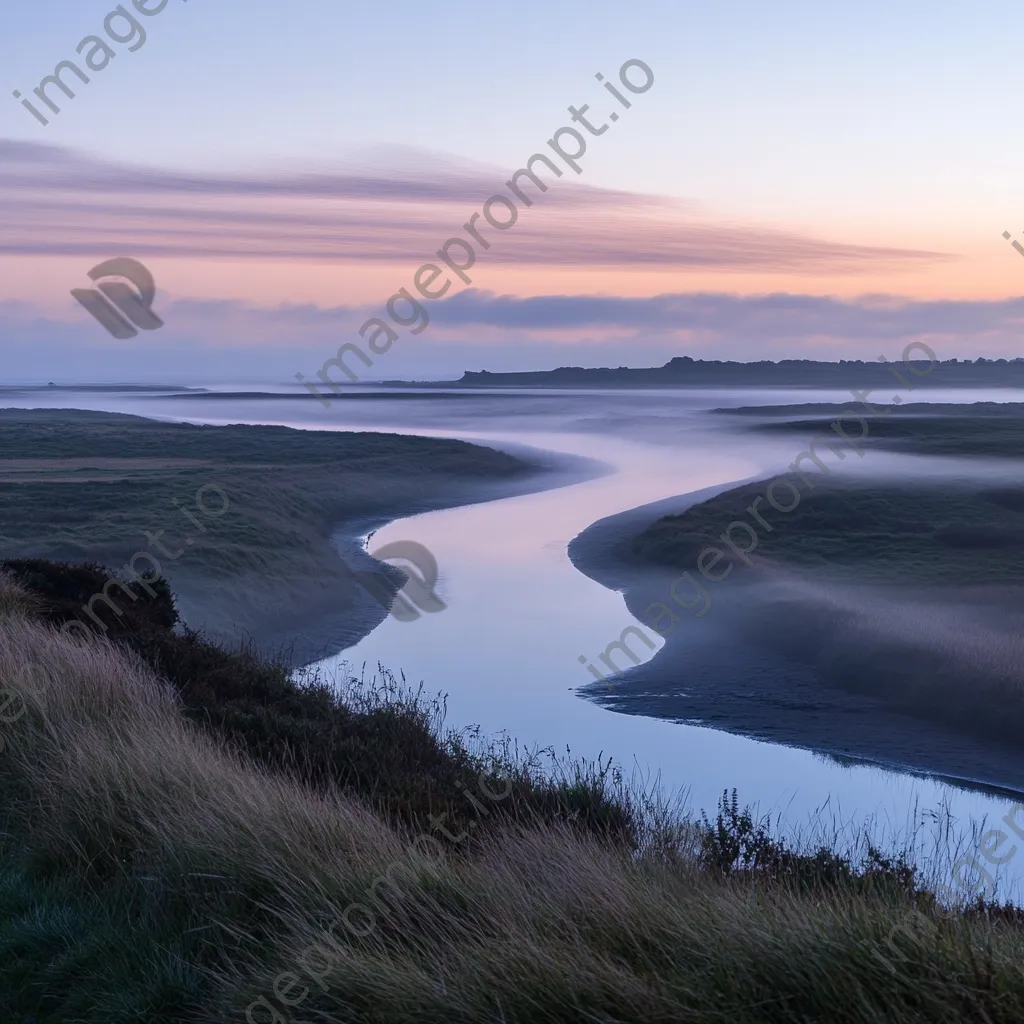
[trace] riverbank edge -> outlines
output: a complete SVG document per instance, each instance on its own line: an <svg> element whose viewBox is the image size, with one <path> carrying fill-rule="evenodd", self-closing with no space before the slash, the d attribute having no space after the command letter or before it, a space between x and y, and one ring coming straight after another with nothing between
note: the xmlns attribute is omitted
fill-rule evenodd
<svg viewBox="0 0 1024 1024"><path fill-rule="evenodd" d="M876 704L821 683L820 697L837 702L836 709L860 711L859 719L872 719L867 729L838 726L839 738L809 735L813 725L786 715L790 693L782 690L753 706L725 692L697 693L688 685L686 714L656 713L650 692L685 678L691 650L687 647L685 631L663 635L664 644L650 659L602 682L585 682L581 668L580 694L608 710L674 721L692 728L710 728L751 739L809 751L846 765L853 764L936 781L967 790L1014 799L1024 796L1024 757L1014 758L1008 751L927 722L881 710ZM648 526L667 515L677 514L745 484L771 479L771 473L758 474L663 499L597 520L569 542L568 557L576 569L602 586L621 593L624 604L623 627L636 626L652 637L658 636L643 613L655 601L667 601L671 584L681 572L644 564L630 552L630 541ZM989 769L966 775L962 768L964 752ZM931 751L928 759L900 757L908 745ZM735 590L749 589L749 584L733 583ZM720 683L736 684L722 672ZM775 714L766 713L775 696ZM646 654L638 641L632 648ZM707 715L714 715L714 724L707 724Z"/></svg>
<svg viewBox="0 0 1024 1024"><path fill-rule="evenodd" d="M357 513L333 523L325 539L354 571L382 572L393 576L400 589L406 577L402 570L373 558L367 549L366 536L394 523L422 515L545 492L592 480L612 472L612 467L597 460L532 447L514 442L492 442L485 444L473 440L478 447L489 447L514 456L526 464L529 472L514 479L481 483L452 483L442 500L400 504L371 515ZM368 636L391 612L360 587L360 603L339 613L310 602L269 615L256 645L259 650L298 669L338 656ZM203 628L193 615L189 625Z"/></svg>

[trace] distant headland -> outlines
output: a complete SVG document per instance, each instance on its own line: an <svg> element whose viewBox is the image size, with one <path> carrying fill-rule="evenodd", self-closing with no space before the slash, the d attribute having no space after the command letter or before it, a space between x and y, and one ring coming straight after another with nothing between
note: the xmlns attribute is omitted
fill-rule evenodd
<svg viewBox="0 0 1024 1024"><path fill-rule="evenodd" d="M561 367L548 371L506 372L466 371L459 380L452 382L432 382L432 386L469 387L647 388L652 387L891 387L896 375L902 374L915 387L1024 387L1024 358L962 360L955 358L934 362L912 358L905 365L895 351L891 361L842 360L834 362L798 359L746 362L694 359L688 356L674 357L662 366L647 368L601 368ZM916 356L920 346L912 346Z"/></svg>

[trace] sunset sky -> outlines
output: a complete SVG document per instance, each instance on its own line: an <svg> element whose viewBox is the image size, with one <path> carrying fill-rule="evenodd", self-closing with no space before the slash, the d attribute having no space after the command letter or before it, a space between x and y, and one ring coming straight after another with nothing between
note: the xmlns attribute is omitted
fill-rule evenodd
<svg viewBox="0 0 1024 1024"><path fill-rule="evenodd" d="M0 331L7 363L0 380L291 379L297 370L309 376L387 302L439 248L535 152L546 152L565 173L505 232L480 224L492 245L443 298L425 301L431 324L415 337L406 330L366 377L444 378L468 369L531 369L566 365L649 365L682 354L706 358L876 358L920 338L943 357L1024 355L1024 261L1001 233L1024 242L1024 74L1017 48L1024 35L1024 9L1014 3L577 3L343 3L312 0L293 6L261 0L172 0L149 17L124 4L147 34L143 45L123 16L110 23L125 43L104 34L110 0L35 0L0 10L0 60L8 97L0 106ZM116 342L71 297L95 264L118 255L141 259L154 274L163 329ZM116 56L85 85L66 72L74 100L50 87L61 113L50 112L32 92L65 59L87 68L75 48L89 35L102 36ZM588 139L577 176L546 144L582 104L605 133ZM598 72L623 91L618 68L632 58L648 64L655 83L625 110L594 77ZM12 95L16 89L51 118L45 127Z"/></svg>

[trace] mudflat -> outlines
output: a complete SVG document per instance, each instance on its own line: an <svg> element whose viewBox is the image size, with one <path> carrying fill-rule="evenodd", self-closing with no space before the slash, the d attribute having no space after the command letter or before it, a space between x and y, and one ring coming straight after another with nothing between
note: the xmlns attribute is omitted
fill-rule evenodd
<svg viewBox="0 0 1024 1024"><path fill-rule="evenodd" d="M880 763L987 787L1024 791L1024 485L1006 474L1006 460L1021 458L1024 406L916 406L884 418L866 417L870 430L860 448L901 453L898 459L848 455L842 464L828 448L818 448L824 466L803 462L804 481L790 473L744 483L703 500L678 499L678 509L666 516L663 502L645 518L641 510L597 524L574 541L570 553L578 566L597 580L624 588L628 609L666 644L650 662L636 667L616 651L618 675L590 689L594 699L615 710L694 722L855 760ZM828 427L843 406L721 410L751 431L793 434L795 455ZM750 506L778 480L794 484L774 488L784 512L761 499L755 520ZM736 548L721 540L730 523L746 521L757 536L736 528Z"/></svg>

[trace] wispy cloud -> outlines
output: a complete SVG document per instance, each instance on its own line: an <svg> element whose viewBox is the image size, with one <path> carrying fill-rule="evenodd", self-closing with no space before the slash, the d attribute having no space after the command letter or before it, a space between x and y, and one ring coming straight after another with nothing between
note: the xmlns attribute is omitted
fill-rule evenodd
<svg viewBox="0 0 1024 1024"><path fill-rule="evenodd" d="M55 146L0 140L0 253L27 255L79 255L89 258L124 252L140 257L299 259L322 262L382 260L409 262L430 257L490 195L500 191L514 169L480 168L420 153L406 153L400 169L394 160L358 168L254 174L196 173L121 164ZM496 242L486 254L489 262L547 266L689 268L777 272L858 273L912 268L956 257L922 250L851 245L753 225L711 223L698 217L692 205L671 198L590 187L563 177L506 233L480 226Z"/></svg>
<svg viewBox="0 0 1024 1024"><path fill-rule="evenodd" d="M560 365L657 365L675 355L738 360L792 358L877 358L879 353L897 351L912 340L922 340L949 356L1016 356L1024 320L1024 298L990 301L913 301L885 295L846 299L794 294L747 296L709 293L662 295L649 298L562 296L522 298L473 290L429 304L430 330L414 340L404 333L375 371L384 377L437 379L467 369L518 370L551 368ZM157 366L168 366L165 378L174 379L186 365L202 372L251 377L265 372L290 381L299 352L317 365L341 343L360 340L356 330L368 317L381 315L380 303L357 306L284 305L267 307L234 300L172 299L162 295L156 306L166 325L155 348L152 339L115 342L69 299L67 320L50 319L29 303L0 302L0 341L8 361L0 379L51 373L52 366L105 379L154 377Z"/></svg>
<svg viewBox="0 0 1024 1024"><path fill-rule="evenodd" d="M766 341L782 339L814 339L861 340L910 338L919 336L974 337L994 332L1019 331L1024 324L1024 298L989 301L944 300L938 301L909 300L885 295L843 299L825 296L790 294L744 296L716 293L667 294L646 298L559 295L522 298L471 289L438 304L433 318L436 326L489 326L533 331L617 327L638 331L679 332L711 338L751 336Z"/></svg>

